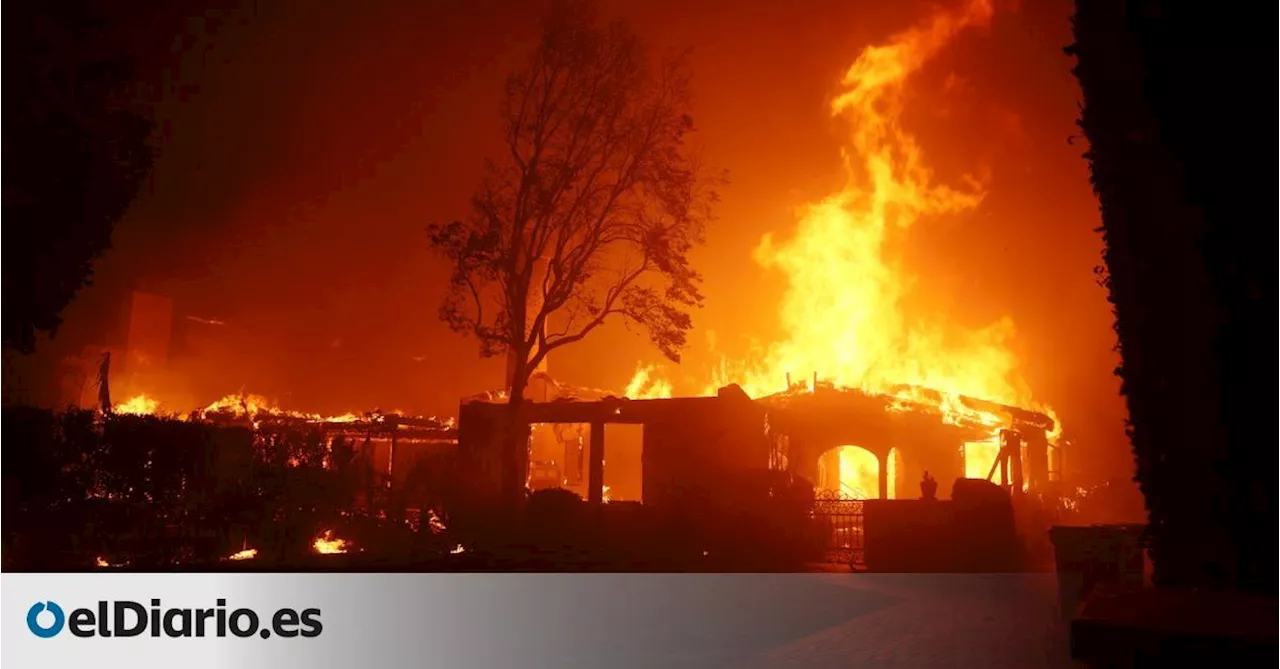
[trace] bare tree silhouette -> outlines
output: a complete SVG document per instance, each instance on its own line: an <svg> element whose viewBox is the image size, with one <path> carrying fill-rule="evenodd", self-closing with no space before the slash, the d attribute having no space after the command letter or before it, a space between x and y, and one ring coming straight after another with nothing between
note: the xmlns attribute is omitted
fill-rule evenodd
<svg viewBox="0 0 1280 669"><path fill-rule="evenodd" d="M509 77L502 109L507 152L488 162L484 181L474 196L472 216L463 221L429 227L433 247L454 264L450 291L439 314L455 330L478 338L483 355L509 354L507 386L513 421L518 414L530 376L551 351L580 341L613 316L643 328L663 355L677 362L692 323L689 311L701 304L700 278L686 256L700 242L723 176L706 174L684 144L693 127L688 97L689 71L685 55L655 60L624 21L602 24L592 3L558 1L544 20L541 40L524 68ZM504 459L517 468L505 472L507 483L521 478L516 452L524 449L518 429L507 439L513 449Z"/></svg>

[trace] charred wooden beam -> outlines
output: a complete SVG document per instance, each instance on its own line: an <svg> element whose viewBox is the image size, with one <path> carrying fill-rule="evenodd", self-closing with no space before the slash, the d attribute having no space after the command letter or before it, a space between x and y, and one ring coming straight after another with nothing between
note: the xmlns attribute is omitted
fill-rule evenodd
<svg viewBox="0 0 1280 669"><path fill-rule="evenodd" d="M109 387L110 368L111 360L111 352L103 352L99 368L98 381L100 410L105 414L110 414L113 409Z"/></svg>
<svg viewBox="0 0 1280 669"><path fill-rule="evenodd" d="M396 416L392 417L388 417L389 420L394 419L395 423L402 426L406 426L430 428L451 429L453 421L449 420L443 420L433 417L417 417Z"/></svg>
<svg viewBox="0 0 1280 669"><path fill-rule="evenodd" d="M940 404L946 399L944 394L934 389L908 385L900 385L892 387L888 394L870 394L857 389L838 389L827 386L819 386L820 392L811 392L807 390L796 392L790 391L761 398L765 402L773 405L796 403L802 404L820 402L825 398L841 397L856 398L887 407L892 404L913 412L936 413L936 404ZM1016 425L1035 428L1049 433L1055 428L1055 421L1045 414L1018 407L961 395L959 401L969 409L1003 415ZM904 398L899 395L915 396L927 401L918 401Z"/></svg>
<svg viewBox="0 0 1280 669"><path fill-rule="evenodd" d="M1024 470L1022 458L1023 442L1022 436L1018 432L1010 430L1003 430L1000 435L1010 464L1011 481L1014 493L1022 493L1024 485Z"/></svg>
<svg viewBox="0 0 1280 669"><path fill-rule="evenodd" d="M964 396L960 396L961 402L971 409L1003 414L1009 417L1014 423L1042 430L1046 432L1051 432L1056 424L1052 418L1042 413L1029 410L1022 408Z"/></svg>
<svg viewBox="0 0 1280 669"><path fill-rule="evenodd" d="M709 410L722 405L722 400L714 397L698 397L640 400L610 397L599 400L578 401L526 402L521 406L524 419L529 424L538 423L590 424L598 422L609 424L640 424L684 411ZM488 405L474 403L469 405L470 411L487 412L501 412L506 410L505 405L496 403Z"/></svg>
<svg viewBox="0 0 1280 669"><path fill-rule="evenodd" d="M1040 430L1030 430L1022 434L1026 451L1026 472L1028 485L1034 489L1044 485L1049 481L1050 461L1049 448L1045 432Z"/></svg>
<svg viewBox="0 0 1280 669"><path fill-rule="evenodd" d="M1023 469L1021 455L1023 441L1021 435L1015 431L1003 429L1000 433L1000 441L1001 447L986 478L989 482L998 469L1001 474L1001 485L1017 493L1023 492Z"/></svg>
<svg viewBox="0 0 1280 669"><path fill-rule="evenodd" d="M589 433L590 445L588 454L590 459L588 478L589 484L588 501L593 504L603 504L605 451L605 424L601 422L591 423Z"/></svg>
<svg viewBox="0 0 1280 669"><path fill-rule="evenodd" d="M318 426L317 429L327 435L360 436L368 435L377 438L389 439L393 437L400 440L411 439L447 441L457 441L457 430L409 429L369 429L368 427L345 425L340 426Z"/></svg>

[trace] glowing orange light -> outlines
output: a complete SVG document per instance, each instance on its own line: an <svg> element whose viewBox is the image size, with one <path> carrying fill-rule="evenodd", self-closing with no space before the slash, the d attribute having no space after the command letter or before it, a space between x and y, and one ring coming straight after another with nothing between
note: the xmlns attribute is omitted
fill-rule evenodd
<svg viewBox="0 0 1280 669"><path fill-rule="evenodd" d="M347 541L343 539L334 537L332 530L327 530L314 540L313 547L316 552L322 554L340 554L348 552L349 545Z"/></svg>

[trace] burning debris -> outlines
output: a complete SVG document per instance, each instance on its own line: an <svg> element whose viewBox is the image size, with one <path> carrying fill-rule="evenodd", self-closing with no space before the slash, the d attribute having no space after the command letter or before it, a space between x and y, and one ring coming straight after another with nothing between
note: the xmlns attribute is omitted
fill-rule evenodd
<svg viewBox="0 0 1280 669"><path fill-rule="evenodd" d="M312 546L316 553L323 554L344 554L348 552L350 547L349 542L344 539L334 537L332 530L327 530L314 539Z"/></svg>
<svg viewBox="0 0 1280 669"><path fill-rule="evenodd" d="M115 405L113 408L114 413L129 415L155 415L159 407L159 403L146 395L142 394L129 399L125 402Z"/></svg>
<svg viewBox="0 0 1280 669"><path fill-rule="evenodd" d="M434 509L428 511L429 520L428 523L428 528L432 534L439 534L444 532L447 528Z"/></svg>
<svg viewBox="0 0 1280 669"><path fill-rule="evenodd" d="M258 550L254 548L245 548L224 558L233 561L239 561L248 560L256 558L258 554Z"/></svg>
<svg viewBox="0 0 1280 669"><path fill-rule="evenodd" d="M187 421L245 425L258 429L276 426L320 426L339 431L346 427L352 432L394 430L409 433L404 436L449 440L455 425L454 419L431 416L409 416L399 412L385 413L380 410L359 413L351 412L332 416L282 409L262 396L250 394L238 394L228 395L202 408L183 413L165 411L164 404L146 394L140 394L112 407L113 413L121 415L149 415Z"/></svg>

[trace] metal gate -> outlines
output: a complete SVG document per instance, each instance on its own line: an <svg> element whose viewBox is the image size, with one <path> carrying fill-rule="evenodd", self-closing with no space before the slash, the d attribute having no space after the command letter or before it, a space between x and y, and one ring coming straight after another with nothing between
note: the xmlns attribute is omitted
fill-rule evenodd
<svg viewBox="0 0 1280 669"><path fill-rule="evenodd" d="M844 497L837 492L821 491L815 494L812 513L814 521L823 541L825 561L834 564L845 564L858 568L864 564L864 553L865 543L863 527L863 500Z"/></svg>

